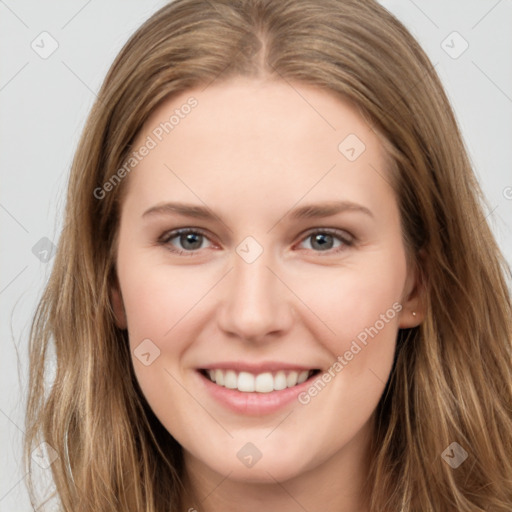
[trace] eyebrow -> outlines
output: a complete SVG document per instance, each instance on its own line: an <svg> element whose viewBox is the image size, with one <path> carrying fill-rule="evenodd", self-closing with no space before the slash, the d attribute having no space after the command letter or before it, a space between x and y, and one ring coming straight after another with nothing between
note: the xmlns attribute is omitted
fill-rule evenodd
<svg viewBox="0 0 512 512"><path fill-rule="evenodd" d="M374 214L367 207L347 200L341 201L330 201L322 203L311 204L295 208L287 213L284 217L288 216L294 220L329 217L346 211L350 211L362 213L374 219ZM209 208L201 206L177 202L165 202L167 203L158 204L150 208L143 213L143 217L155 215L174 214L195 218L207 220L219 219Z"/></svg>

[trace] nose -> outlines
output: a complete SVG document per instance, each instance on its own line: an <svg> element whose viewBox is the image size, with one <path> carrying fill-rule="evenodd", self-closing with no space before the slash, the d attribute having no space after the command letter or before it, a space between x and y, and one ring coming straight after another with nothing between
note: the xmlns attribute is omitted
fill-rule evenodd
<svg viewBox="0 0 512 512"><path fill-rule="evenodd" d="M273 340L288 331L293 324L293 295L278 275L265 251L254 262L248 263L236 253L233 256L233 268L222 287L220 303L217 313L219 327L230 336L253 342L263 342Z"/></svg>

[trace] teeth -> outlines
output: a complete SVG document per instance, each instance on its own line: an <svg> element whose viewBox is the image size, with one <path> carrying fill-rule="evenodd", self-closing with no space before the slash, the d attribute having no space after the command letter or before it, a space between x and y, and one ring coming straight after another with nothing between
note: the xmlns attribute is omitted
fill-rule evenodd
<svg viewBox="0 0 512 512"><path fill-rule="evenodd" d="M297 383L300 384L306 381L309 375L309 371L303 371L298 375L298 379Z"/></svg>
<svg viewBox="0 0 512 512"><path fill-rule="evenodd" d="M265 373L257 375L254 379L255 384L254 388L259 392L267 393L274 391L274 381L273 377L271 373Z"/></svg>
<svg viewBox="0 0 512 512"><path fill-rule="evenodd" d="M224 387L231 389L237 389L242 392L251 392L268 393L274 391L282 390L288 387L293 387L306 381L314 372L306 370L300 372L294 371L285 372L281 370L274 373L266 372L255 375L251 373L242 371L237 374L234 370L224 370L216 369L214 370L207 370L207 374L212 382Z"/></svg>
<svg viewBox="0 0 512 512"><path fill-rule="evenodd" d="M287 379L287 387L291 387L296 384L297 384L298 376L298 372L294 371L292 371L288 374Z"/></svg>
<svg viewBox="0 0 512 512"><path fill-rule="evenodd" d="M238 376L237 387L239 391L248 392L255 392L255 379L253 375L249 373L245 372L241 372Z"/></svg>
<svg viewBox="0 0 512 512"><path fill-rule="evenodd" d="M229 370L225 373L224 378L224 386L227 388L232 389L236 389L237 387L238 381L237 376L235 372L231 370Z"/></svg>
<svg viewBox="0 0 512 512"><path fill-rule="evenodd" d="M274 378L274 389L277 390L281 390L286 388L287 386L287 380L286 375L284 371L278 371Z"/></svg>
<svg viewBox="0 0 512 512"><path fill-rule="evenodd" d="M222 371L220 370L216 370L215 373L215 382L220 385L223 386L224 384L224 375Z"/></svg>

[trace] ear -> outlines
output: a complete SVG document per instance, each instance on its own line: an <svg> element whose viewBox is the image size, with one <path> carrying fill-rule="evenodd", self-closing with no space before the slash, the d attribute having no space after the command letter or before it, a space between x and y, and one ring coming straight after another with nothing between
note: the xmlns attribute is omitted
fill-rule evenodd
<svg viewBox="0 0 512 512"><path fill-rule="evenodd" d="M422 323L425 318L426 312L425 302L426 286L421 263L424 257L424 253L421 249L416 264L410 266L404 288L402 304L403 309L400 314L399 328L412 328L417 326Z"/></svg>
<svg viewBox="0 0 512 512"><path fill-rule="evenodd" d="M113 285L111 286L110 293L110 298L114 315L116 326L121 329L127 329L127 320L123 301L117 276L115 276Z"/></svg>

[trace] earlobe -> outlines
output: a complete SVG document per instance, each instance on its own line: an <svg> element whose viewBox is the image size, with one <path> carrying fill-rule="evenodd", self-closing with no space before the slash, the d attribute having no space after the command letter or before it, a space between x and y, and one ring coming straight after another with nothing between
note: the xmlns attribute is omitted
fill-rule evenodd
<svg viewBox="0 0 512 512"><path fill-rule="evenodd" d="M407 301L403 305L403 309L400 315L399 328L411 328L416 327L422 323L425 317L425 311L423 306L421 302L417 300L412 299Z"/></svg>
<svg viewBox="0 0 512 512"><path fill-rule="evenodd" d="M110 298L114 315L116 326L121 329L127 329L127 320L122 297L119 287L119 285L116 278L116 280L110 291Z"/></svg>
<svg viewBox="0 0 512 512"><path fill-rule="evenodd" d="M401 314L399 324L399 328L411 328L416 327L421 324L425 317L424 310L418 311L412 309L408 306L405 306Z"/></svg>
<svg viewBox="0 0 512 512"><path fill-rule="evenodd" d="M413 275L408 280L404 291L405 297L402 303L403 308L400 317L399 324L399 328L412 328L421 324L425 318L426 313L425 308L425 284L421 270L421 267L418 265Z"/></svg>

